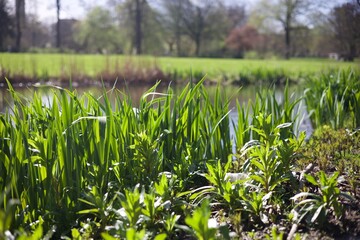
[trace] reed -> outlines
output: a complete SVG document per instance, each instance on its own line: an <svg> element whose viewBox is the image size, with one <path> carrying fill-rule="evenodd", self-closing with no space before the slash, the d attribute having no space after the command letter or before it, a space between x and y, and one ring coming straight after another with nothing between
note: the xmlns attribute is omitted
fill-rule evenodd
<svg viewBox="0 0 360 240"><path fill-rule="evenodd" d="M319 78L310 78L307 82L307 89L305 95L305 100L312 123L315 128L326 124L331 125L332 128L337 129L346 127L357 128L359 123L358 108L356 107L358 103L358 95L360 87L360 72L349 69L342 71L334 72L327 75L323 75Z"/></svg>

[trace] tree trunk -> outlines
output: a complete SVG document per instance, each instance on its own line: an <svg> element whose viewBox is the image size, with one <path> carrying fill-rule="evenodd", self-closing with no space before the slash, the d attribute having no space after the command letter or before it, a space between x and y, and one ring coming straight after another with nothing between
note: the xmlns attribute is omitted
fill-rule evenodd
<svg viewBox="0 0 360 240"><path fill-rule="evenodd" d="M176 23L175 36L175 42L177 54L177 56L180 56L181 54L181 30L179 24L180 20L181 22L180 18L176 20L178 20L178 23Z"/></svg>
<svg viewBox="0 0 360 240"><path fill-rule="evenodd" d="M60 49L61 47L61 40L60 23L60 0L56 0L57 13L57 17L56 32L56 48Z"/></svg>
<svg viewBox="0 0 360 240"><path fill-rule="evenodd" d="M15 51L19 52L21 49L22 30L23 26L25 23L25 0L16 0L15 5L16 26L16 32L15 47Z"/></svg>
<svg viewBox="0 0 360 240"><path fill-rule="evenodd" d="M181 56L182 52L181 47L181 27L180 25L182 20L182 0L181 0L177 2L177 7L180 12L176 12L176 19L175 40L176 38L175 42L176 46L177 56Z"/></svg>
<svg viewBox="0 0 360 240"><path fill-rule="evenodd" d="M174 42L172 41L168 41L169 51L169 55L172 55L174 51Z"/></svg>
<svg viewBox="0 0 360 240"><path fill-rule="evenodd" d="M135 3L136 4L135 9L135 46L136 54L138 55L142 54L142 14L142 5L143 1L141 0L136 0Z"/></svg>
<svg viewBox="0 0 360 240"><path fill-rule="evenodd" d="M197 36L196 35L195 42L195 53L198 58L200 55L201 38L200 34Z"/></svg>
<svg viewBox="0 0 360 240"><path fill-rule="evenodd" d="M344 60L348 61L353 62L355 58L356 52L356 43L352 43L351 45L350 43L349 51L346 59Z"/></svg>
<svg viewBox="0 0 360 240"><path fill-rule="evenodd" d="M291 1L287 1L286 3L286 7L287 7L284 25L285 35L285 58L288 59L290 58L291 54L291 36L290 36L292 28L291 30L291 28L293 9L296 7L292 4L295 4Z"/></svg>
<svg viewBox="0 0 360 240"><path fill-rule="evenodd" d="M196 7L196 15L197 21L196 25L195 40L196 49L195 50L196 56L200 56L200 50L202 37L202 33L204 29L204 21L203 14L200 8L198 7Z"/></svg>
<svg viewBox="0 0 360 240"><path fill-rule="evenodd" d="M177 56L181 56L182 52L181 54L181 36L179 32L177 32L176 35L176 46Z"/></svg>
<svg viewBox="0 0 360 240"><path fill-rule="evenodd" d="M290 43L291 45L290 31L290 27L288 26L286 27L285 28L285 58L288 59L290 58L291 54L291 47Z"/></svg>

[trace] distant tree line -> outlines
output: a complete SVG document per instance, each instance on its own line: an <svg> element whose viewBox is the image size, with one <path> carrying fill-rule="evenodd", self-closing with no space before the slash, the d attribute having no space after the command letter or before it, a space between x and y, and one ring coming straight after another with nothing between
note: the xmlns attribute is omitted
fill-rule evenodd
<svg viewBox="0 0 360 240"><path fill-rule="evenodd" d="M88 10L85 17L80 20L60 18L61 6L61 0L53 0L57 18L56 23L50 24L39 22L37 16L25 13L25 0L14 0L14 7L10 7L10 0L0 0L0 51L66 51L86 53L101 53L144 54L178 56L258 58L277 57L325 57L332 52L337 53L340 58L351 61L360 55L360 7L356 0L349 0L340 4L329 6L329 1L321 0L317 1L305 0L258 0L253 7L237 4L229 5L220 0L205 0L201 1L185 0L108 0L106 5L97 6Z"/></svg>

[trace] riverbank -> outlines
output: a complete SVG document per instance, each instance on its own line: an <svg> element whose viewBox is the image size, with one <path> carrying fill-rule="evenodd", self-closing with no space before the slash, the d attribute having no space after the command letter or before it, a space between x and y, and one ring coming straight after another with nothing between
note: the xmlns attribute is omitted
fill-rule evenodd
<svg viewBox="0 0 360 240"><path fill-rule="evenodd" d="M216 83L246 85L246 84L271 83L283 84L288 80L295 83L300 82L305 78L334 70L353 69L359 69L359 63L338 62L326 59L256 60L234 59L185 58L141 56L105 55L82 55L60 54L31 54L25 53L18 54L0 53L0 85L5 86L5 77L9 79L13 85L24 86L37 83L45 84L52 83L69 86L69 80L80 86L91 85L98 85L102 82L112 86L116 80L118 84L130 83L135 84L147 84L151 85L160 80L164 83L173 82L174 84L187 82L192 77L195 82L206 76L207 84Z"/></svg>

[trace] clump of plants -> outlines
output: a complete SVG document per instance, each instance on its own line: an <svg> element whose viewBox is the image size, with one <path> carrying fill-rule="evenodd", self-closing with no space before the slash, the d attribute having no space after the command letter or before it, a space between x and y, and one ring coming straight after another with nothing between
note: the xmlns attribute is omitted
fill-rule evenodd
<svg viewBox="0 0 360 240"><path fill-rule="evenodd" d="M316 129L309 141L303 149L303 159L297 163L303 167L310 163L314 163L321 170L328 172L338 171L342 174L353 172L359 172L360 161L358 157L360 153L360 132L357 130L343 129L335 130L325 124L323 127Z"/></svg>
<svg viewBox="0 0 360 240"><path fill-rule="evenodd" d="M345 71L334 71L327 74L324 74L320 77L309 78L306 84L307 88L305 92L305 101L313 127L317 128L323 125L329 125L334 129L345 128L343 127L358 128L360 125L360 74L357 70L349 69Z"/></svg>
<svg viewBox="0 0 360 240"><path fill-rule="evenodd" d="M316 228L333 237L333 231L325 227L327 222L337 226L340 233L349 232L354 235L360 232L356 224L351 225L352 216L359 210L358 199L358 133L354 130L335 130L329 127L323 127L306 143L305 134L298 131L298 118L301 114L302 98L290 94L287 87L281 99L271 90L257 93L256 100L245 105L237 104L238 119L231 123L229 101L218 89L215 98L211 100L203 84L204 78L196 84L190 82L183 91L175 95L171 87L164 93L156 91L158 84L148 90L141 98L138 106L133 106L127 95L113 88L97 98L89 94L79 95L76 91L54 87L50 104L45 103L36 92L31 100L22 98L8 82L8 88L14 103L6 112L0 115L0 197L0 238L49 238L80 239L84 238L123 239L227 239L240 237L269 238L300 237ZM116 101L112 104L109 99L110 94L115 96ZM305 168L309 162L313 167ZM356 226L350 232L350 226ZM324 170L318 173L317 168Z"/></svg>

